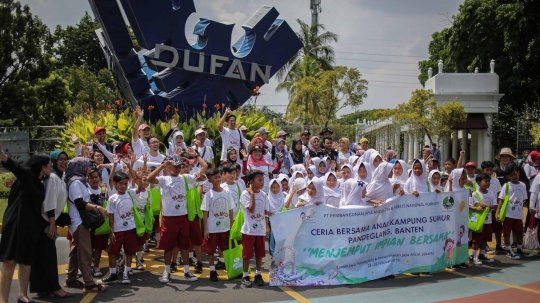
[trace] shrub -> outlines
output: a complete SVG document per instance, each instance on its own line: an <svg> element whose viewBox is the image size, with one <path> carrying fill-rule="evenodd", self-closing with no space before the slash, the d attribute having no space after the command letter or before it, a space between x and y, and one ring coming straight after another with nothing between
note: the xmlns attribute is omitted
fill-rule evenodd
<svg viewBox="0 0 540 303"><path fill-rule="evenodd" d="M15 177L11 172L7 172L9 173L0 174L0 198L8 198L10 193L11 187L16 178Z"/></svg>

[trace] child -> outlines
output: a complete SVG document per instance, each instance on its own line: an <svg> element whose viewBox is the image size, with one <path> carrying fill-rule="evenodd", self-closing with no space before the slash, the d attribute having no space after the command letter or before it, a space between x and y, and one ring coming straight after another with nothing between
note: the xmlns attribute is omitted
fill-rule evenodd
<svg viewBox="0 0 540 303"><path fill-rule="evenodd" d="M206 174L208 182L212 184L212 188L205 193L202 203L201 208L203 212L204 240L203 238L202 250L207 253L210 269L210 281L218 281L218 275L214 263L214 255L216 247L219 247L221 251L228 249L229 232L233 222L233 212L234 204L232 196L227 187L223 188L220 185L220 175L218 169L209 169Z"/></svg>
<svg viewBox="0 0 540 303"><path fill-rule="evenodd" d="M267 215L272 215L269 211L269 203L267 195L262 190L264 183L264 172L255 169L248 172L247 176L248 188L242 194L240 199L244 216L244 223L241 230L243 247L242 253L243 263L243 272L242 285L248 288L252 286L248 272L250 260L253 256L255 250L256 264L255 284L263 287L265 283L261 276L262 260L265 255L265 236L269 236L268 219Z"/></svg>
<svg viewBox="0 0 540 303"><path fill-rule="evenodd" d="M392 178L391 176L390 181L393 186L393 191L395 195L402 191L403 189L405 184L408 179L408 175L404 172L407 168L407 166L404 160L397 160L394 164Z"/></svg>
<svg viewBox="0 0 540 303"><path fill-rule="evenodd" d="M290 189L289 184L290 179L289 178L286 174L279 174L277 178L276 178L281 185L281 187L284 197L287 195Z"/></svg>
<svg viewBox="0 0 540 303"><path fill-rule="evenodd" d="M308 167L307 172L307 177L308 181L312 180L315 177L316 167L315 165L312 165Z"/></svg>
<svg viewBox="0 0 540 303"><path fill-rule="evenodd" d="M143 222L146 220L151 220L151 218L145 218L145 209L151 205L152 198L149 190L149 184L147 178L148 173L144 172L145 168L140 168L142 169L137 170L136 177L137 175L137 183L132 186L137 189L136 194L131 196L134 201L136 205L136 208ZM145 232L141 237L137 237L137 241L138 249L136 255L136 269L139 270L145 270L145 269L142 263L142 256L144 245L149 238L149 234Z"/></svg>
<svg viewBox="0 0 540 303"><path fill-rule="evenodd" d="M193 175L184 175L186 182L180 175L183 166L187 164L185 160L176 155L170 157L148 176L148 183L158 185L162 191L162 222L160 239L157 247L165 251L164 256L165 269L163 275L158 279L162 283L170 283L171 262L173 255L173 249L178 246L181 251L184 268L184 277L189 281L196 281L198 280L189 269L188 251L191 245L190 240L189 220L188 219L185 182L193 186L198 181L206 180L204 174L207 169L207 163L192 148L188 148L188 153L194 155L201 166L201 171ZM166 166L168 171L168 176L157 176Z"/></svg>
<svg viewBox="0 0 540 303"><path fill-rule="evenodd" d="M369 170L368 169L369 166L365 163L363 162L358 166L357 175L357 179L366 183L370 183L372 177Z"/></svg>
<svg viewBox="0 0 540 303"><path fill-rule="evenodd" d="M314 173L316 177L324 177L326 173L330 171L330 168L328 164L324 159L318 158L315 160L314 161L316 170L312 172Z"/></svg>
<svg viewBox="0 0 540 303"><path fill-rule="evenodd" d="M224 188L226 187L229 191L232 197L233 201L233 213L232 220L234 221L237 215L240 208L240 197L243 190L240 183L236 179L236 169L234 164L226 164L221 166L221 172L225 182L220 185Z"/></svg>
<svg viewBox="0 0 540 303"><path fill-rule="evenodd" d="M97 168L93 168L91 172L88 175L87 179L89 187L88 190L90 195L90 199L93 204L98 205L103 207L105 199L105 186L101 187L101 176L100 172ZM101 255L103 250L107 249L107 241L108 243L107 235L94 235L94 231L92 231L92 240L93 256L94 260L91 266L92 273L94 277L98 277L102 276L100 269L100 263Z"/></svg>
<svg viewBox="0 0 540 303"><path fill-rule="evenodd" d="M468 181L465 187L466 188L471 189L472 193L473 192L477 191L477 183L475 182L476 166L475 162L467 162L465 166L465 170L467 174L467 178L469 182Z"/></svg>
<svg viewBox="0 0 540 303"><path fill-rule="evenodd" d="M311 205L319 205L323 203L324 195L324 184L325 182L323 178L315 177L307 183L307 192L300 196L297 205L296 203L296 208Z"/></svg>
<svg viewBox="0 0 540 303"><path fill-rule="evenodd" d="M132 189L128 190L129 177L126 173L118 172L113 177L114 183L117 193L110 196L107 206L107 212L109 213L110 235L110 244L108 249L109 261L109 275L101 280L102 284L118 283L118 275L116 271L116 259L119 257L121 248L123 247L125 256L124 259L124 272L120 281L123 285L131 283L129 276L131 269L132 256L137 253L137 235L135 231L136 227L133 212L133 208L134 202L130 196L136 195L138 190L136 191Z"/></svg>
<svg viewBox="0 0 540 303"><path fill-rule="evenodd" d="M498 179L493 176L495 166L493 162L489 161L485 161L481 163L482 173L487 174L490 178L490 185L489 190L493 192L497 198L502 188L500 183ZM496 246L496 250L502 252L507 252L501 245L502 241L502 224L496 220L492 220L492 229L495 235ZM494 254L495 252L491 250L487 245L486 248L486 252L489 254ZM495 217L496 210L493 210L491 216Z"/></svg>
<svg viewBox="0 0 540 303"><path fill-rule="evenodd" d="M454 158L450 157L451 158L447 158L445 162L445 171L442 172L442 174L443 176L448 175L456 168L456 161Z"/></svg>
<svg viewBox="0 0 540 303"><path fill-rule="evenodd" d="M467 181L467 177L466 173L463 168L454 168L450 173L448 179L447 186L444 191L446 192L457 191L463 189ZM460 263L462 264L457 264L448 269L452 271L470 268L466 263ZM456 246L459 246L461 235L456 244ZM461 232L461 226L460 229Z"/></svg>
<svg viewBox="0 0 540 303"><path fill-rule="evenodd" d="M427 183L427 178L428 174L423 160L415 159L412 166L412 173L411 175L405 184L404 189L405 193L412 194L419 198L419 193L424 193L429 192L429 187Z"/></svg>
<svg viewBox="0 0 540 303"><path fill-rule="evenodd" d="M338 208L339 207L341 195L340 190L338 185L338 181L337 177L335 173L331 171L327 173L325 177L326 181L325 182L325 186L323 187L324 191L324 200L323 202L328 205Z"/></svg>
<svg viewBox="0 0 540 303"><path fill-rule="evenodd" d="M340 207L352 205L366 205L366 202L362 199L365 195L365 188L367 185L365 182L353 179L349 179L343 183L342 189L343 189L342 193L342 198L340 201Z"/></svg>
<svg viewBox="0 0 540 303"><path fill-rule="evenodd" d="M341 187L342 184L346 181L352 177L353 172L353 168L352 166L348 164L344 164L341 168L340 170L341 174L341 178L338 181L338 185Z"/></svg>
<svg viewBox="0 0 540 303"><path fill-rule="evenodd" d="M428 191L431 192L439 193L443 191L444 191L444 189L441 185L441 174L442 173L437 170L433 170L429 173L427 181L428 185Z"/></svg>
<svg viewBox="0 0 540 303"><path fill-rule="evenodd" d="M393 187L389 179L389 175L392 173L393 165L387 162L383 162L378 165L373 174L373 177L370 183L367 185L366 190L365 201L371 203L375 207L376 207L386 202L386 200L394 196L393 191Z"/></svg>
<svg viewBox="0 0 540 303"><path fill-rule="evenodd" d="M503 235L505 246L508 251L507 256L514 260L520 259L520 255L525 255L522 249L523 239L523 205L527 200L527 193L525 185L519 181L519 168L513 163L504 168L504 175L509 181L503 186L498 198L498 206L496 212L496 219L501 222L500 215L501 207L507 194L509 196L508 205L506 212L506 217L503 222ZM510 235L511 231L517 244L517 255L510 246Z"/></svg>
<svg viewBox="0 0 540 303"><path fill-rule="evenodd" d="M489 190L491 176L483 173L477 175L475 181L477 184L477 191L473 192L469 205L469 209L475 210L481 212L486 208L497 209L497 198L493 192ZM481 265L483 260L484 262L491 263L495 261L493 259L486 257L485 252L486 253L485 249L480 249L480 255L476 256L479 248L486 248L488 242L492 241L492 226L491 211L490 211L484 222L484 223L481 233L472 232L472 253L469 260L476 265Z"/></svg>
<svg viewBox="0 0 540 303"><path fill-rule="evenodd" d="M307 183L304 178L299 178L294 180L294 183L292 188L290 192L285 199L285 201L284 206L289 210L294 209L296 205L298 202L299 196L300 196L306 192L307 184Z"/></svg>
<svg viewBox="0 0 540 303"><path fill-rule="evenodd" d="M269 211L273 213L281 212L284 206L284 202L285 202L280 183L277 179L272 179L270 182L270 192L268 193L269 207ZM268 240L269 242L269 252L272 257L274 253L275 244L274 237L271 226L269 221L270 235Z"/></svg>

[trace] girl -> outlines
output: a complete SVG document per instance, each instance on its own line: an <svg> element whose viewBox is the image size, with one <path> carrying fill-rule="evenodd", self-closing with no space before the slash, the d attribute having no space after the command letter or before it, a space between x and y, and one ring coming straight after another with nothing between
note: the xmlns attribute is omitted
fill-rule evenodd
<svg viewBox="0 0 540 303"><path fill-rule="evenodd" d="M360 157L356 155L352 155L354 156L349 157L348 162L348 164L352 166L353 167L355 167L357 165L358 161L360 158Z"/></svg>
<svg viewBox="0 0 540 303"><path fill-rule="evenodd" d="M312 205L319 205L323 203L324 197L324 184L325 182L323 178L314 177L313 179L308 182L307 189L306 193L305 193L299 197L299 201L296 205L297 208Z"/></svg>
<svg viewBox="0 0 540 303"><path fill-rule="evenodd" d="M404 189L405 193L412 194L418 197L420 193L424 193L429 191L427 182L427 171L423 160L415 159L412 166L413 166L411 175L405 184Z"/></svg>
<svg viewBox="0 0 540 303"><path fill-rule="evenodd" d="M307 172L307 177L308 181L312 180L315 176L315 172L317 172L316 166L314 165L312 165L308 167Z"/></svg>
<svg viewBox="0 0 540 303"><path fill-rule="evenodd" d="M429 184L428 191L430 192L434 192L439 193L443 191L443 189L440 184L441 177L441 173L437 170L433 170L429 173L428 178L428 186Z"/></svg>
<svg viewBox="0 0 540 303"><path fill-rule="evenodd" d="M279 174L277 178L277 179L281 186L282 190L282 192L284 193L284 197L287 193L288 194L290 188L289 187L289 178L287 175L283 174Z"/></svg>
<svg viewBox="0 0 540 303"><path fill-rule="evenodd" d="M308 151L306 151L306 155L308 155L312 158L317 157L322 153L322 148L320 144L320 140L319 137L315 136L314 136L309 140L308 147Z"/></svg>
<svg viewBox="0 0 540 303"><path fill-rule="evenodd" d="M341 171L341 177L338 181L338 186L341 186L346 181L352 177L353 171L354 171L352 166L349 164L344 164L341 168L340 173Z"/></svg>
<svg viewBox="0 0 540 303"><path fill-rule="evenodd" d="M261 149L258 145L254 145L250 153L250 157L247 166L249 171L256 170L261 170L264 174L264 185L262 189L263 193L268 193L269 189L269 174L274 174L279 172L282 163L282 159L278 159L277 165L269 163L264 159L263 154L264 149Z"/></svg>
<svg viewBox="0 0 540 303"><path fill-rule="evenodd" d="M374 170L372 181L366 186L366 192L365 201L373 204L374 208L384 203L388 199L394 196L391 183L390 184L389 175L392 173L393 165L387 162L383 162Z"/></svg>
<svg viewBox="0 0 540 303"><path fill-rule="evenodd" d="M183 132L182 132L177 129L177 123L175 119L171 119L171 126L169 131L165 136L163 141L167 150L167 156L175 155L176 153L176 149L179 148L183 151L184 151L188 148L187 147L184 141L184 136ZM172 133L172 138L169 142L169 137L171 136Z"/></svg>
<svg viewBox="0 0 540 303"><path fill-rule="evenodd" d="M314 171L315 176L320 178L325 176L328 171L329 173L330 169L328 163L323 159L318 158L314 161L315 163L315 169L316 167L315 173Z"/></svg>
<svg viewBox="0 0 540 303"><path fill-rule="evenodd" d="M369 162L370 170L374 172L377 167L383 162L382 158L378 152L374 152L370 154Z"/></svg>
<svg viewBox="0 0 540 303"><path fill-rule="evenodd" d="M303 195L306 192L307 184L306 180L302 178L299 178L294 181L291 191L287 197L284 206L289 210L294 209L299 200L299 196Z"/></svg>
<svg viewBox="0 0 540 303"><path fill-rule="evenodd" d="M103 186L100 171L96 168L92 168L87 178L89 187L88 186L88 191L90 195L90 199L94 205L98 205L104 207L105 197L105 186ZM95 235L92 231L91 239L92 243L93 255L94 260L91 266L92 273L94 277L98 277L102 276L100 269L100 261L103 250L107 249L108 235ZM108 224L107 222L104 224Z"/></svg>
<svg viewBox="0 0 540 303"><path fill-rule="evenodd" d="M336 174L333 172L328 172L326 175L326 180L324 188L324 200L325 204L330 205L334 207L339 207L341 194L340 193Z"/></svg>
<svg viewBox="0 0 540 303"><path fill-rule="evenodd" d="M450 173L447 184L444 191L446 192L455 191L462 189L467 181L467 177L466 172L463 168L454 168Z"/></svg>
<svg viewBox="0 0 540 303"><path fill-rule="evenodd" d="M272 179L270 182L270 192L268 193L269 207L269 212L274 213L281 212L284 206L284 198L281 187L280 182L276 179ZM269 245L269 252L271 256L273 256L275 247L275 243L273 233L271 229L271 224L269 223L270 230Z"/></svg>
<svg viewBox="0 0 540 303"><path fill-rule="evenodd" d="M302 153L303 148L302 141L299 139L294 139L292 142L292 147L291 152L290 154L294 165L295 164L300 164L304 165L305 163L305 159L303 151Z"/></svg>
<svg viewBox="0 0 540 303"><path fill-rule="evenodd" d="M290 174L290 169L292 165L293 161L290 154L287 150L285 145L285 141L280 138L276 140L274 148L272 150L272 156L271 158L274 164L277 165L277 163L280 159L282 162L281 168L279 172L280 173L288 175Z"/></svg>
<svg viewBox="0 0 540 303"><path fill-rule="evenodd" d="M404 160L397 160L394 164L392 177L391 177L390 181L393 186L393 190L396 195L403 190L405 184L408 179L408 174L406 173L405 172L407 168L406 164Z"/></svg>
<svg viewBox="0 0 540 303"><path fill-rule="evenodd" d="M364 182L353 179L349 179L343 183L342 198L340 201L340 207L356 205L366 205L366 203L363 199L366 193L365 189L367 184Z"/></svg>
<svg viewBox="0 0 540 303"><path fill-rule="evenodd" d="M350 142L348 138L341 138L338 142L339 151L338 154L338 161L337 161L340 166L344 164L348 164L349 162L348 161L350 157L354 155L350 150Z"/></svg>
<svg viewBox="0 0 540 303"><path fill-rule="evenodd" d="M366 163L361 162L357 170L357 179L366 183L370 183L372 177L369 170L369 165Z"/></svg>
<svg viewBox="0 0 540 303"><path fill-rule="evenodd" d="M303 179L306 177L307 173L305 166L301 165L293 165L291 168L291 176L289 180L289 184L294 184L294 182L297 178L301 178Z"/></svg>

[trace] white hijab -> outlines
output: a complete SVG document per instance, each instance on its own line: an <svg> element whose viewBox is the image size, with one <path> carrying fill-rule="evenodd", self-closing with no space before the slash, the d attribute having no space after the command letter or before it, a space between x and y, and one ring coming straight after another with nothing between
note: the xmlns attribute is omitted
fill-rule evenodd
<svg viewBox="0 0 540 303"><path fill-rule="evenodd" d="M369 184L372 179L372 172L370 168L368 163L360 162L360 165L353 170L355 170L354 175L355 173L355 179L360 180ZM360 179L360 178L358 173L361 166L362 166L366 169L367 173L367 177L364 179Z"/></svg>
<svg viewBox="0 0 540 303"><path fill-rule="evenodd" d="M185 150L187 149L187 146L185 142L185 136L184 135L182 131L176 130L171 137L171 139L169 142L169 143L168 155L174 155L176 147L179 147ZM176 142L176 137L179 137L177 136L181 136L184 140L180 145L177 145Z"/></svg>
<svg viewBox="0 0 540 303"><path fill-rule="evenodd" d="M325 177L325 174L329 172L330 169L328 163L323 159L318 158L318 159L314 161L315 166L315 170L314 172L312 171L315 175L317 177ZM324 173L320 173L319 171L319 167L321 163L323 163L326 169Z"/></svg>
<svg viewBox="0 0 540 303"><path fill-rule="evenodd" d="M452 177L452 191L454 191L458 190L462 188L459 184L459 180L462 175L464 171L464 169L462 168L456 168L450 172L450 176ZM449 191L449 182L447 182L447 184L445 188L445 191Z"/></svg>
<svg viewBox="0 0 540 303"><path fill-rule="evenodd" d="M298 191L300 191L306 188L307 187L307 183L305 179L301 178L299 178L294 180L294 183L292 183L293 187L296 187L297 189L298 190L294 193L292 198L288 209L294 209L298 201L300 196L298 193ZM290 196L287 196L287 200L288 198Z"/></svg>
<svg viewBox="0 0 540 303"><path fill-rule="evenodd" d="M281 211L284 206L284 197L282 191L281 183L277 180L276 179L272 179L269 183L269 191L267 195L268 195L270 212L274 213L281 212ZM273 183L276 183L279 187L279 192L276 194L272 193L271 186L272 188Z"/></svg>
<svg viewBox="0 0 540 303"><path fill-rule="evenodd" d="M391 179L390 180L392 184L393 185L398 184L403 187L408 179L408 173L406 164L404 160L397 160L397 164L398 162L401 166L403 171L401 175L402 176L397 176L394 174L393 174ZM396 162L394 165L395 166Z"/></svg>
<svg viewBox="0 0 540 303"><path fill-rule="evenodd" d="M307 205L312 205L316 203L317 202L324 202L324 194L325 196L324 187L325 182L324 178L313 177L313 179L308 182L307 185L313 184L316 190L316 194L314 196L310 196L307 191L302 195L299 197L299 201L302 202Z"/></svg>
<svg viewBox="0 0 540 303"><path fill-rule="evenodd" d="M351 205L366 205L366 204L362 197L362 192L367 185L364 181L356 180L351 178L344 182L343 187L342 193L342 197L340 201L340 207Z"/></svg>
<svg viewBox="0 0 540 303"><path fill-rule="evenodd" d="M380 157L382 161L382 156L377 152L375 151L370 154L369 162L370 170L374 172L377 167L375 167L374 162L374 160L377 158L375 157Z"/></svg>
<svg viewBox="0 0 540 303"><path fill-rule="evenodd" d="M339 193L339 185L338 181L337 174L331 171L326 173L324 178L325 182L325 187L335 192ZM336 179L336 186L333 188L329 188L326 184L326 182L330 175L333 175Z"/></svg>
<svg viewBox="0 0 540 303"><path fill-rule="evenodd" d="M380 199L388 199L393 197L393 188L391 183L388 177L393 168L393 164L383 161L375 170L373 174L373 178L366 188L366 201L373 199L377 200Z"/></svg>
<svg viewBox="0 0 540 303"><path fill-rule="evenodd" d="M412 164L412 170L411 174L404 187L404 191L407 193L411 193L415 191L422 193L429 192L427 181L428 172L427 171L423 160L415 159ZM422 172L420 176L416 176L414 173L414 166L418 162L422 168Z"/></svg>
<svg viewBox="0 0 540 303"><path fill-rule="evenodd" d="M433 170L429 172L428 179L429 192L435 192L436 190L443 191L443 190L440 184L440 180L438 185L433 185L432 180L434 174L437 173L441 176L442 176L441 172L437 170Z"/></svg>

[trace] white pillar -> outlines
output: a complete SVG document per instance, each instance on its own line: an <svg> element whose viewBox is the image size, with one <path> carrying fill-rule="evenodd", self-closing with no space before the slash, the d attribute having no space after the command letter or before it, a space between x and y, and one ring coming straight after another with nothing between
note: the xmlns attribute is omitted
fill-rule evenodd
<svg viewBox="0 0 540 303"><path fill-rule="evenodd" d="M479 146L479 137L478 133L479 131L475 129L471 129L470 131L471 135L470 146L470 156L468 157L470 161L478 162L479 160L477 147Z"/></svg>
<svg viewBox="0 0 540 303"><path fill-rule="evenodd" d="M409 132L408 152L408 157L407 162L408 164L412 164L412 160L414 159L414 134L410 133Z"/></svg>
<svg viewBox="0 0 540 303"><path fill-rule="evenodd" d="M462 150L467 151L468 143L468 131L467 129L463 129L461 130L462 136ZM471 156L466 154L464 158L462 163L460 163L464 166L467 162L467 159L471 158L469 157Z"/></svg>
<svg viewBox="0 0 540 303"><path fill-rule="evenodd" d="M484 159L487 160L494 161L494 157L492 139L493 141L493 135L491 132L493 124L493 115L491 114L484 114L488 127L486 131L486 135L484 138L484 149L483 147L484 155Z"/></svg>
<svg viewBox="0 0 540 303"><path fill-rule="evenodd" d="M408 133L406 132L404 132L404 140L403 149L404 147L403 154L403 159L406 163L408 160Z"/></svg>
<svg viewBox="0 0 540 303"><path fill-rule="evenodd" d="M485 144L486 132L485 130L477 130L478 135L477 138L477 156L475 159L478 168L480 168L481 163L484 161L489 160L485 158L484 151ZM474 144L471 146L474 147Z"/></svg>
<svg viewBox="0 0 540 303"><path fill-rule="evenodd" d="M419 143L420 141L420 137L419 139L416 135L414 138L414 148L413 159L418 158L420 153Z"/></svg>
<svg viewBox="0 0 540 303"><path fill-rule="evenodd" d="M397 128L395 131L394 141L393 146L392 146L394 150L395 150L398 155L400 155L400 132Z"/></svg>
<svg viewBox="0 0 540 303"><path fill-rule="evenodd" d="M459 157L459 149L458 134L458 130L454 130L452 136L452 152L451 157L453 157L457 162L457 160Z"/></svg>

